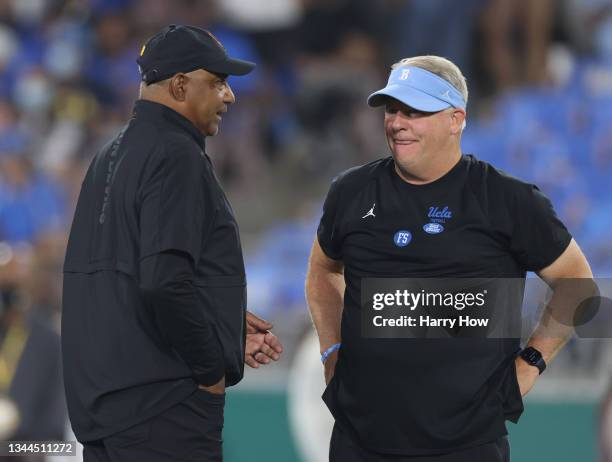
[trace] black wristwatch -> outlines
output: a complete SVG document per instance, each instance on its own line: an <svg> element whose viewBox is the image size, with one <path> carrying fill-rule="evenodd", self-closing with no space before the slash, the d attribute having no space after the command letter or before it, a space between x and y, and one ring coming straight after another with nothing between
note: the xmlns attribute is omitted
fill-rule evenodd
<svg viewBox="0 0 612 462"><path fill-rule="evenodd" d="M520 351L519 356L529 364L538 368L540 375L546 368L546 363L541 354L538 350L532 347L528 347Z"/></svg>

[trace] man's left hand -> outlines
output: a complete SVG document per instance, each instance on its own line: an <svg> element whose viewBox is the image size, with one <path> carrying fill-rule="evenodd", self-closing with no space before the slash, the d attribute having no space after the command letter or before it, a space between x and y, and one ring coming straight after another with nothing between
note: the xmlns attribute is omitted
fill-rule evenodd
<svg viewBox="0 0 612 462"><path fill-rule="evenodd" d="M245 352L245 363L253 368L259 368L260 364L268 364L272 360L277 361L283 351L283 346L276 336L270 331L273 325L249 312L248 311L246 316L247 324L247 334Z"/></svg>
<svg viewBox="0 0 612 462"><path fill-rule="evenodd" d="M520 388L521 396L525 397L533 387L539 377L539 371L537 367L530 365L524 360L519 357L515 359L517 377L518 383Z"/></svg>

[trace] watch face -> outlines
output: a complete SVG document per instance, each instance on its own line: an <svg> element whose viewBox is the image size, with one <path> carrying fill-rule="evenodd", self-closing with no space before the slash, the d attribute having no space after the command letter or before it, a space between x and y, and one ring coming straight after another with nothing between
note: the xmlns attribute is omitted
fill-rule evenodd
<svg viewBox="0 0 612 462"><path fill-rule="evenodd" d="M541 374L546 368L546 364L543 359L541 353L532 347L528 347L521 352L520 355L527 363L538 368Z"/></svg>
<svg viewBox="0 0 612 462"><path fill-rule="evenodd" d="M528 348L530 349L527 349L523 352L522 357L528 361L529 363L533 364L537 363L541 356L539 352L532 348Z"/></svg>

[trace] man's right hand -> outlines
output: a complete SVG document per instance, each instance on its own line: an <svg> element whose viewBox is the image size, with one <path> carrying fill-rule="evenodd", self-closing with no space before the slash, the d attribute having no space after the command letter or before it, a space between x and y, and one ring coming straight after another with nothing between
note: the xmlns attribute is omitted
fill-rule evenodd
<svg viewBox="0 0 612 462"><path fill-rule="evenodd" d="M332 259L326 255L320 246L317 238L315 236L310 257L306 281L306 297L312 320L319 338L319 345L321 354L334 345L341 342L341 323L343 308L343 299L346 286L344 279L344 265L342 261ZM335 350L327 358L324 363L324 376L326 384L330 382L334 374L339 352Z"/></svg>
<svg viewBox="0 0 612 462"><path fill-rule="evenodd" d="M225 391L225 377L222 377L216 384L209 386L207 386L199 384L198 387L199 388L213 394L223 394Z"/></svg>
<svg viewBox="0 0 612 462"><path fill-rule="evenodd" d="M324 364L324 372L325 382L327 386L335 374L335 370L338 359L338 354L339 354L338 350L333 351L327 358Z"/></svg>

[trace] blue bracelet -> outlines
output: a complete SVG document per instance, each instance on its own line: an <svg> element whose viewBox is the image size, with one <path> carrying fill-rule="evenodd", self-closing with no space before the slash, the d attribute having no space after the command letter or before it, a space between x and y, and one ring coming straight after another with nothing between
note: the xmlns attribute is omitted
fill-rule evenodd
<svg viewBox="0 0 612 462"><path fill-rule="evenodd" d="M321 356L321 362L324 363L330 355L341 347L341 343L337 343L327 348L329 349L325 350Z"/></svg>

